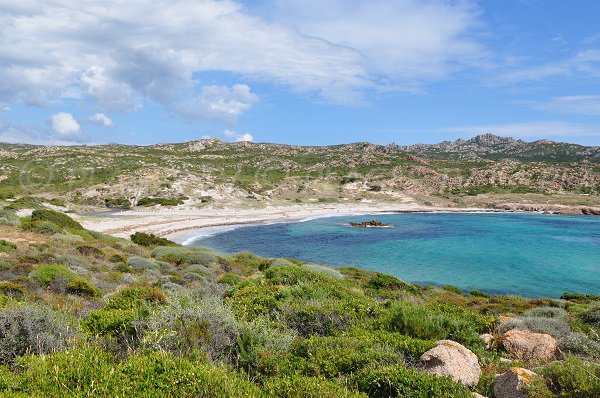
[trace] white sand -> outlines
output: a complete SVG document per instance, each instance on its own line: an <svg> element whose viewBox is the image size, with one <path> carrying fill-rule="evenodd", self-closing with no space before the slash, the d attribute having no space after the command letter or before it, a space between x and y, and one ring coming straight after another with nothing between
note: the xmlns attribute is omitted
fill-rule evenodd
<svg viewBox="0 0 600 398"><path fill-rule="evenodd" d="M127 237L133 233L138 231L150 233L166 237L179 243L187 241L194 237L217 233L224 229L247 224L257 224L279 222L289 222L318 217L382 213L389 212L442 211L481 211L485 209L454 209L425 207L414 203L363 203L333 204L314 204L264 207L260 209L220 209L208 208L196 210L171 210L167 209L126 211L108 214L100 217L77 217L78 221L82 223L85 228L120 237Z"/></svg>

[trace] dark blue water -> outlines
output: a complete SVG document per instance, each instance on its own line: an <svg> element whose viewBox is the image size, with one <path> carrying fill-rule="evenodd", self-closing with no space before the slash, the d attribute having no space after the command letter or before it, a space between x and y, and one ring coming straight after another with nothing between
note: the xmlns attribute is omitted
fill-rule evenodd
<svg viewBox="0 0 600 398"><path fill-rule="evenodd" d="M520 214L403 214L322 218L305 222L244 227L196 241L194 246L204 246L228 253L248 251L267 257L287 257L334 266L354 266L390 274L411 282L455 285L466 290L477 289L493 293L510 293L533 297L549 296L558 297L565 291L600 294L600 218L567 216ZM351 221L362 221L375 218L394 227L390 228L353 228L347 225Z"/></svg>

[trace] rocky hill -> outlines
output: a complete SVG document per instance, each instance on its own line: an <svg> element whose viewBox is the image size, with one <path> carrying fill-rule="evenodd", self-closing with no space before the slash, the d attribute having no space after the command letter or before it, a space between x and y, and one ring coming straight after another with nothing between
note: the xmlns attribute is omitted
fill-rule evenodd
<svg viewBox="0 0 600 398"><path fill-rule="evenodd" d="M360 143L322 147L310 146L295 146L260 143L226 143L216 139L201 140L186 143L145 146L114 145L57 147L0 144L0 201L30 200L38 197L93 207L170 206L188 205L203 206L225 203L236 205L255 205L312 202L363 201L393 201L408 195L423 201L459 205L476 198L493 203L497 195L540 195L553 196L568 204L597 205L600 191L600 148L545 141L528 142L484 134L466 141L460 140L432 145L415 145L406 147Z"/></svg>
<svg viewBox="0 0 600 398"><path fill-rule="evenodd" d="M507 160L549 162L577 162L586 161L596 163L600 162L600 147L589 147L573 144L543 140L528 142L507 137L501 137L491 134L482 134L468 140L445 141L438 144L419 144L401 148L408 152L431 157L445 159L456 159L479 160L483 159L496 160Z"/></svg>

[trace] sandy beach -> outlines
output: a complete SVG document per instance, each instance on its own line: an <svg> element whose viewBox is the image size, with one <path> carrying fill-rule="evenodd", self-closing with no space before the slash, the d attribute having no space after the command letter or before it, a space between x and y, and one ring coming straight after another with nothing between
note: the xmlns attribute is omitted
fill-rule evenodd
<svg viewBox="0 0 600 398"><path fill-rule="evenodd" d="M258 209L214 208L182 210L178 209L160 209L97 213L92 216L81 216L76 218L87 228L114 236L127 237L135 232L146 232L166 237L179 243L184 243L194 237L202 236L215 233L241 225L281 222L292 222L317 217L386 213L398 212L441 211L466 212L473 211L489 211L489 209L471 208L438 208L422 206L415 203L351 203L347 204L315 204L280 206L271 206Z"/></svg>

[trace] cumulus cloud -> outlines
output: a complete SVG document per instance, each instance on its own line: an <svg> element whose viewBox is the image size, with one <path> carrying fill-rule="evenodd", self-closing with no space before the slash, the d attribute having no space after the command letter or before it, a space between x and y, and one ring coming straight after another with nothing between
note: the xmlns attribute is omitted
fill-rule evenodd
<svg viewBox="0 0 600 398"><path fill-rule="evenodd" d="M245 133L241 134L234 131L229 130L225 130L223 133L224 136L233 139L237 142L253 142L254 140L253 136L249 133Z"/></svg>
<svg viewBox="0 0 600 398"><path fill-rule="evenodd" d="M201 81L203 72L228 72L246 79L272 82L302 93L315 93L325 100L341 103L357 102L365 91L384 85L405 86L417 81L442 78L457 69L477 63L483 52L481 47L466 35L477 28L478 11L471 1L362 0L317 2L313 1L276 1L277 22L251 14L252 5L245 6L234 0L154 0L85 2L74 0L45 1L31 0L22 5L0 2L0 19L3 27L0 36L0 97L8 102L19 101L35 105L55 104L62 98L81 98L95 101L105 110L137 110L146 99L162 104L173 112L190 116L234 120L256 101L248 87L243 85L231 86L226 93ZM225 96L214 99L215 91Z"/></svg>
<svg viewBox="0 0 600 398"><path fill-rule="evenodd" d="M233 123L245 112L249 110L259 99L257 95L253 93L248 85L242 84L236 84L230 87L226 86L211 85L203 87L201 96L195 97L189 100L178 110L182 115L190 117L200 117L211 120Z"/></svg>
<svg viewBox="0 0 600 398"><path fill-rule="evenodd" d="M85 136L75 137L67 135L62 135L48 129L33 125L22 123L9 122L0 120L0 142L13 143L23 143L39 145L72 145L75 143L85 141Z"/></svg>
<svg viewBox="0 0 600 398"><path fill-rule="evenodd" d="M111 127L114 125L111 119L103 113L97 113L91 116L90 116L88 120L93 123L106 127Z"/></svg>
<svg viewBox="0 0 600 398"><path fill-rule="evenodd" d="M65 138L76 138L81 137L82 132L79 124L71 114L63 112L58 112L60 113L55 114L50 117L51 124L53 132L59 136Z"/></svg>
<svg viewBox="0 0 600 398"><path fill-rule="evenodd" d="M244 134L243 134L235 140L237 141L235 142L253 142L254 139L252 135L247 133L246 133Z"/></svg>

